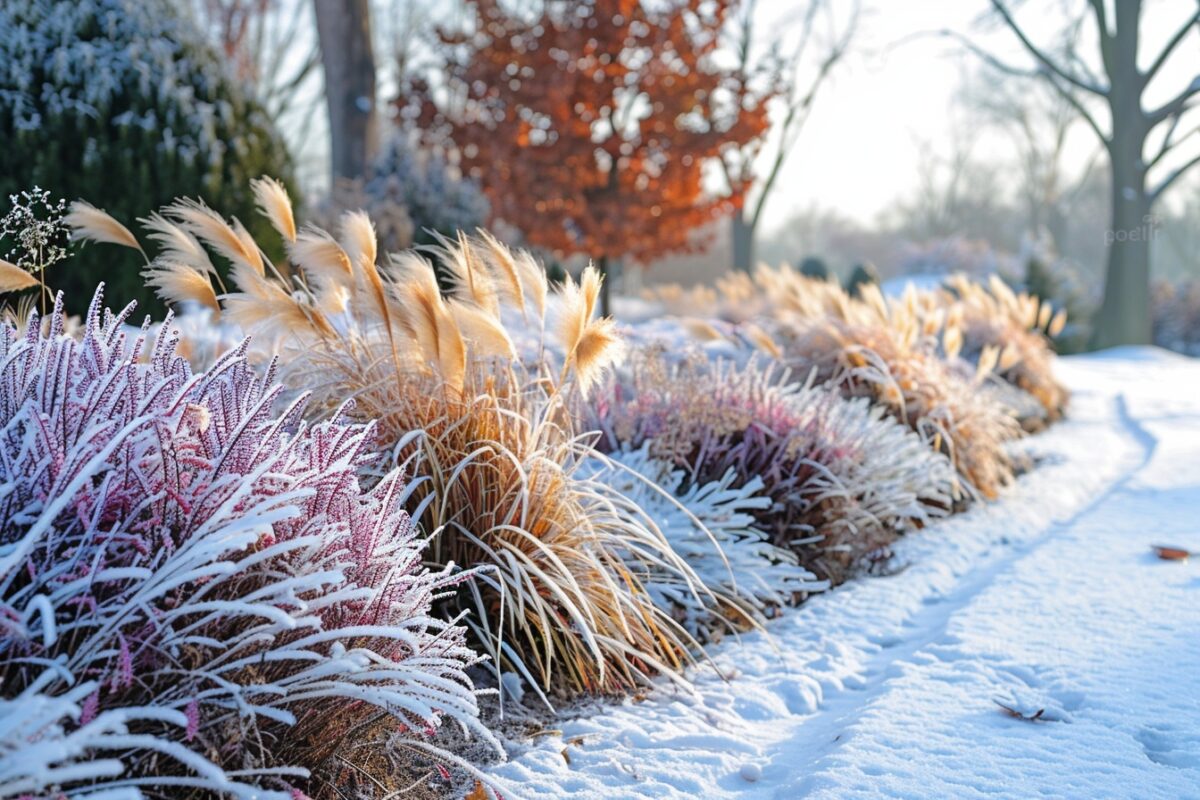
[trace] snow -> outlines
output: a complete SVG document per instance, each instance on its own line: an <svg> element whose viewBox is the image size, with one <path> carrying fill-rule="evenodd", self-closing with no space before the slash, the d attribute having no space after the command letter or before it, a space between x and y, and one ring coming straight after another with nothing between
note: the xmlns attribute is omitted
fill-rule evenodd
<svg viewBox="0 0 1200 800"><path fill-rule="evenodd" d="M936 524L899 542L893 574L856 580L790 611L767 630L709 648L713 664L696 670L694 694L669 686L556 724L561 732L514 744L509 762L492 769L514 796L776 798L1045 796L1200 798L1200 572L1195 564L1158 560L1149 545L1162 543L1199 551L1200 363L1147 347L1060 360L1060 373L1074 393L1070 418L1025 445L1042 461L1001 500Z"/></svg>
<svg viewBox="0 0 1200 800"><path fill-rule="evenodd" d="M925 273L921 274L904 275L883 281L881 289L886 297L900 297L911 287L919 291L935 291L943 287L947 276L945 273Z"/></svg>

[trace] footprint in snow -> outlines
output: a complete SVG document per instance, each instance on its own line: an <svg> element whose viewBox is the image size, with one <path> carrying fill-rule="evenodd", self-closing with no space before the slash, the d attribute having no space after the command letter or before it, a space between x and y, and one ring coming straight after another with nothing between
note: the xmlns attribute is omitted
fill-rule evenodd
<svg viewBox="0 0 1200 800"><path fill-rule="evenodd" d="M1200 769L1200 735L1194 733L1182 732L1168 725L1143 727L1136 736L1150 760L1157 764L1182 769Z"/></svg>

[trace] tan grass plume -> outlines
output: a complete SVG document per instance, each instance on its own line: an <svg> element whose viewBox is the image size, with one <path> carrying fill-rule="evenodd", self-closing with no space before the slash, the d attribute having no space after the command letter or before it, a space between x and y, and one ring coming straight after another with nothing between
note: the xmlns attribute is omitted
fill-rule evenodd
<svg viewBox="0 0 1200 800"><path fill-rule="evenodd" d="M217 271L207 252L194 235L180 226L155 212L138 220L148 232L149 237L163 247L159 254L159 258L172 262L185 264L205 273L216 275Z"/></svg>
<svg viewBox="0 0 1200 800"><path fill-rule="evenodd" d="M140 244L131 232L122 224L106 212L80 200L71 203L69 212L63 221L72 229L72 239L114 244L142 251Z"/></svg>
<svg viewBox="0 0 1200 800"><path fill-rule="evenodd" d="M190 265L176 262L160 257L148 268L143 272L148 285L155 287L157 295L166 302L171 303L195 302L219 314L221 309L209 277Z"/></svg>
<svg viewBox="0 0 1200 800"><path fill-rule="evenodd" d="M16 292L39 285L39 281L34 275L7 261L0 259L0 292Z"/></svg>
<svg viewBox="0 0 1200 800"><path fill-rule="evenodd" d="M188 199L180 199L166 208L167 213L178 220L186 229L235 264L241 263L257 272L260 276L266 274L261 254L253 240L241 225L235 221L236 227L229 224L217 213L199 201Z"/></svg>
<svg viewBox="0 0 1200 800"><path fill-rule="evenodd" d="M290 198L284 186L274 178L264 176L250 182L259 210L272 224L275 229L288 244L295 242L297 237L297 230Z"/></svg>

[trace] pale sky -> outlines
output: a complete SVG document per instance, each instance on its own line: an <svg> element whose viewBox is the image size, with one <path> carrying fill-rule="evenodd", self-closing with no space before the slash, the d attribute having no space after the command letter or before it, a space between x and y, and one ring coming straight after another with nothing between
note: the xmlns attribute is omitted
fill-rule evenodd
<svg viewBox="0 0 1200 800"><path fill-rule="evenodd" d="M872 222L881 211L912 188L918 167L918 141L946 143L953 128L949 120L963 76L977 68L981 60L950 39L925 34L947 28L968 34L1014 64L1028 65L1018 42L1005 28L977 31L973 24L991 5L985 0L866 0L855 54L824 90L795 151L785 165L780 188L767 206L764 235L769 236L795 211L815 205L836 210L862 222ZM1142 19L1144 48L1160 47L1196 7L1187 0L1148 0ZM1200 38L1193 30L1151 88L1163 93L1181 88L1200 73ZM1036 42L1048 43L1054 35L1053 17L1038 12L1059 7L1056 0L1030 0L1022 4L1010 2ZM1080 124L1073 142L1074 156L1081 165L1098 145L1095 135ZM999 158L1006 157L1003 141L981 141L977 152L986 158L991 147ZM767 0L764 15L786 15L792 2ZM1194 141L1191 153L1200 152L1200 141Z"/></svg>

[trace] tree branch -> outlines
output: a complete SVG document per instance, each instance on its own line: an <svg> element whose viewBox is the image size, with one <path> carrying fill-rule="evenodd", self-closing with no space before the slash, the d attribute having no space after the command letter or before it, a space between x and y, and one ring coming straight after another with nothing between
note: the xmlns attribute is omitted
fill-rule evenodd
<svg viewBox="0 0 1200 800"><path fill-rule="evenodd" d="M1198 74L1189 85L1174 98L1156 109L1148 113L1147 117L1151 127L1159 124L1173 114L1181 114L1185 109L1189 100L1200 93L1200 74Z"/></svg>
<svg viewBox="0 0 1200 800"><path fill-rule="evenodd" d="M1161 181L1150 193L1150 203L1152 204L1157 201L1164 191L1170 187L1176 180L1193 167L1200 163L1200 154L1198 154L1186 162Z"/></svg>
<svg viewBox="0 0 1200 800"><path fill-rule="evenodd" d="M1107 13L1104 0L1089 0L1097 23L1101 56L1105 69L1111 74L1113 69L1112 54L1112 37L1109 30Z"/></svg>
<svg viewBox="0 0 1200 800"><path fill-rule="evenodd" d="M797 142L819 90L836 66L846 54L857 28L861 6L856 1L852 15L843 34L836 40L820 64L817 73L804 94L799 97L793 96L781 126L780 144L766 177L760 185L758 196L748 221L751 230L757 229L768 198L784 163ZM814 23L815 12L819 5L819 0L814 0L805 19L805 33L800 47L792 60L793 69L799 69L798 58L806 43Z"/></svg>
<svg viewBox="0 0 1200 800"><path fill-rule="evenodd" d="M1200 11L1197 11L1176 33L1160 53L1154 62L1144 74L1146 84L1150 81L1160 69L1175 49L1186 36L1194 25L1200 24Z"/></svg>
<svg viewBox="0 0 1200 800"><path fill-rule="evenodd" d="M944 29L940 33L959 42L970 51L995 69L1005 74L1018 77L1041 79L1047 82L1084 120L1094 132L1107 150L1109 144L1109 139L1095 118L1069 89L1060 84L1050 72L1037 69L1025 69L1006 63L958 32Z"/></svg>
<svg viewBox="0 0 1200 800"><path fill-rule="evenodd" d="M1200 127L1194 128L1183 136L1176 140L1174 135L1184 115L1189 111L1199 106L1200 104L1191 104L1171 117L1171 123L1165 134L1161 145L1157 153L1147 166L1148 170L1160 162L1165 155L1194 134L1200 131Z"/></svg>
<svg viewBox="0 0 1200 800"><path fill-rule="evenodd" d="M1038 48L1026 35L1017 23L1004 4L998 0L991 0L992 5L1017 37L1025 48L1044 68L1068 83L1082 90L1101 96L1107 96L1108 89L1084 80L1062 68Z"/></svg>

